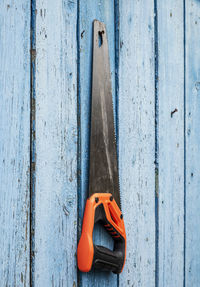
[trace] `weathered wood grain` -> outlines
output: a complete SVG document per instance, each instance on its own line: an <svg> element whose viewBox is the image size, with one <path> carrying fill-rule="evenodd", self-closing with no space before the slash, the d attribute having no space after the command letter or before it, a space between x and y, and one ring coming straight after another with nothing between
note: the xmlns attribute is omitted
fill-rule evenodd
<svg viewBox="0 0 200 287"><path fill-rule="evenodd" d="M183 5L183 1L159 1L157 3L158 35L158 82L157 86L158 106L158 191L159 216L158 237L159 242L158 259L159 262L158 267L159 271L158 274L159 286L183 286L184 268L184 31L183 18L184 14Z"/></svg>
<svg viewBox="0 0 200 287"><path fill-rule="evenodd" d="M79 94L80 116L80 133L81 139L80 158L81 162L80 163L81 181L79 190L80 206L79 204L80 216L79 220L80 224L79 229L80 234L83 215L86 199L88 195L88 187L89 143L90 112L91 89L92 63L92 30L93 20L96 19L105 23L107 31L109 49L111 73L113 98L115 97L115 46L114 5L114 1L108 1L104 0L96 1L98 0L92 1L93 0L85 1L81 0L79 10L79 38L80 48L79 83ZM80 282L80 286L96 286L94 287L103 286L117 286L117 275L110 273L100 272L96 271L87 274L79 273ZM94 233L94 243L102 245L112 248L112 240L103 229L97 226Z"/></svg>
<svg viewBox="0 0 200 287"><path fill-rule="evenodd" d="M200 57L199 53L200 41L200 2L196 0L181 1L177 0L162 1L82 0L36 0L36 31L30 31L30 1L21 0L11 1L1 0L0 5L0 220L0 286L30 286L30 131L30 37L36 37L36 51L32 51L36 66L32 69L34 80L35 109L32 127L35 131L35 144L32 156L35 161L35 183L32 195L33 236L32 253L34 257L32 268L32 286L115 286L189 286L200 287L200 238L199 233L200 217L199 213L200 197L199 192L200 178L199 173L200 151L199 145L200 109ZM115 110L122 205L127 235L127 259L123 273L118 276L108 273L95 271L87 274L77 272L76 264L77 230L80 237L82 220L88 189L89 139L92 54L92 23L95 18L106 23L109 46L113 97ZM94 242L112 248L112 239L98 226L95 230Z"/></svg>
<svg viewBox="0 0 200 287"><path fill-rule="evenodd" d="M0 110L0 286L29 286L29 200L30 196L29 191L29 169L30 167L29 162L30 154L29 152L30 142L30 56L29 52L30 46L30 3L24 0L14 1L3 1L0 1Z"/></svg>
<svg viewBox="0 0 200 287"><path fill-rule="evenodd" d="M119 286L155 286L155 168L154 164L155 152L155 113L154 108L155 104L154 91L154 1L119 1L119 24L119 90L118 97L119 101L118 105L119 113L119 163L120 179L122 198L122 206L127 236L127 255L126 264L122 273L119 277Z"/></svg>
<svg viewBox="0 0 200 287"><path fill-rule="evenodd" d="M36 119L35 123L36 143L36 170L35 199L35 270L34 275L35 286L76 286L77 282L76 267L77 223L77 48L76 35L77 13L77 5L76 1L57 1L37 0L36 3L37 14L36 19L36 72L35 76L36 108Z"/></svg>
<svg viewBox="0 0 200 287"><path fill-rule="evenodd" d="M200 182L200 51L200 2L190 0L186 2L185 13L186 29L185 33L186 63L186 77L185 106L186 110L185 114L186 124L185 134L186 142L186 216L186 226L185 263L185 287L193 286L195 287L200 286L200 236L199 228L200 224L200 194L199 190Z"/></svg>

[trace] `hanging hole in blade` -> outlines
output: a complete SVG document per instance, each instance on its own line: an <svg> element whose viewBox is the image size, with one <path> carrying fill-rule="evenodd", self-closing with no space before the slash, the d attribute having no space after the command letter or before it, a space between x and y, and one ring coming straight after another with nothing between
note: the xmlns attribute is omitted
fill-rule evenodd
<svg viewBox="0 0 200 287"><path fill-rule="evenodd" d="M103 37L104 31L99 31L98 34L98 41L99 47L101 47L103 43Z"/></svg>

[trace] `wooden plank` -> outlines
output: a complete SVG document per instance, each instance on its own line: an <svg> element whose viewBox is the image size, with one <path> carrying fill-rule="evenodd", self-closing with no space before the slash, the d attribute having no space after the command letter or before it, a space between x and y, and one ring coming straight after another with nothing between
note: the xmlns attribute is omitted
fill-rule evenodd
<svg viewBox="0 0 200 287"><path fill-rule="evenodd" d="M113 99L115 96L115 46L114 5L114 1L108 1L104 0L96 1L91 0L87 1L81 0L79 10L79 27L80 59L80 63L79 67L80 71L79 82L80 127L81 142L80 155L80 164L81 180L79 192L80 213L79 223L80 221L79 232L80 236L83 215L86 199L88 195L88 181L89 137L90 115L91 84L92 52L92 28L93 20L96 19L105 23L107 31L110 59ZM94 287L103 286L117 286L117 276L111 273L108 273L95 271L87 274L79 273L80 282L80 286L96 286ZM112 248L112 240L103 229L98 226L95 226L94 239L95 244L103 245L109 248Z"/></svg>
<svg viewBox="0 0 200 287"><path fill-rule="evenodd" d="M155 286L155 168L154 164L155 152L155 135L154 126L155 122L154 79L154 1L119 1L119 8L120 14L119 25L119 95L119 158L120 178L122 197L122 206L127 236L127 256L125 268L119 278L119 286Z"/></svg>
<svg viewBox="0 0 200 287"><path fill-rule="evenodd" d="M190 0L185 2L186 3L185 12L186 29L185 33L186 61L186 92L185 96L186 110L185 119L186 117L186 127L185 131L186 141L186 227L185 260L186 258L185 267L185 286L200 286L200 234L199 230L200 222L200 214L199 210L200 202L200 195L199 191L200 183L200 171L199 167L200 159L200 94L200 55L199 51L200 43L200 2Z"/></svg>
<svg viewBox="0 0 200 287"><path fill-rule="evenodd" d="M36 136L36 179L35 192L36 196L35 201L35 272L33 275L36 286L76 286L77 282L76 267L77 218L77 83L77 45L76 40L77 6L76 1L54 1L38 0L36 3L37 14L36 21L36 84L35 88L36 96L36 120L35 124Z"/></svg>
<svg viewBox="0 0 200 287"><path fill-rule="evenodd" d="M159 286L183 286L184 266L184 38L183 1L177 0L164 1L160 0L157 3L158 31L158 130L158 171L159 193L158 201L159 207L159 225L158 229L159 247L158 257L159 257L158 271Z"/></svg>
<svg viewBox="0 0 200 287"><path fill-rule="evenodd" d="M29 200L30 196L29 191L29 180L30 176L29 171L30 167L29 163L30 155L30 65L30 2L22 0L12 2L3 0L0 3L0 101L0 199L0 278L1 286L29 286Z"/></svg>

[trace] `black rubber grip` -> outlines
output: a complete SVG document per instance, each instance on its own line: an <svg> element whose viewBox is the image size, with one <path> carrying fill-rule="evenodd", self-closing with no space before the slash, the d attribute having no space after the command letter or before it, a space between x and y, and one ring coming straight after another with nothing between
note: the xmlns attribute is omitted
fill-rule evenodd
<svg viewBox="0 0 200 287"><path fill-rule="evenodd" d="M107 221L103 204L102 204L97 207L95 214L95 223L99 222L105 226L108 233L110 234L114 241L114 248L115 249L111 250L103 246L95 245L94 246L94 254L92 267L96 269L100 269L104 271L111 271L114 273L119 274L121 271L123 267L125 258L125 240L117 231L111 224L111 223Z"/></svg>
<svg viewBox="0 0 200 287"><path fill-rule="evenodd" d="M93 267L97 269L100 269L106 271L111 271L114 273L118 274L121 272L124 262L124 253L123 251L125 248L121 242L117 242L119 243L115 243L115 246L113 251L105 247L97 245L94 245L94 252Z"/></svg>

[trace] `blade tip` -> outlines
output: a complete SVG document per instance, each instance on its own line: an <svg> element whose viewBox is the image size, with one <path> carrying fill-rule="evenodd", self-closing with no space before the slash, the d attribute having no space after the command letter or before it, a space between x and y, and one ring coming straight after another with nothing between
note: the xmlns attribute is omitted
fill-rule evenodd
<svg viewBox="0 0 200 287"><path fill-rule="evenodd" d="M105 27L105 24L102 22L96 19L93 20L93 25L96 26L102 27L101 26Z"/></svg>

